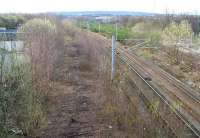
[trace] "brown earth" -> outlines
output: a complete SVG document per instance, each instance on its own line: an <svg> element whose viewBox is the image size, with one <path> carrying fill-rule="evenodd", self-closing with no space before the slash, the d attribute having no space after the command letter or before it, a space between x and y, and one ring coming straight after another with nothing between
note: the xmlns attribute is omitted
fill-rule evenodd
<svg viewBox="0 0 200 138"><path fill-rule="evenodd" d="M48 112L48 124L47 128L43 131L42 138L60 138L69 137L73 138L80 137L82 138L87 137L102 137L102 131L111 131L111 126L103 121L103 124L99 117L98 113L100 113L101 108L101 104L96 105L96 101L99 95L95 89L96 85L97 75L93 70L92 66L87 62L89 62L87 56L79 50L80 46L76 45L72 45L67 48L67 52L64 56L64 64L60 64L59 68L60 72L60 78L54 85L54 89L50 95L49 100L52 106Z"/></svg>

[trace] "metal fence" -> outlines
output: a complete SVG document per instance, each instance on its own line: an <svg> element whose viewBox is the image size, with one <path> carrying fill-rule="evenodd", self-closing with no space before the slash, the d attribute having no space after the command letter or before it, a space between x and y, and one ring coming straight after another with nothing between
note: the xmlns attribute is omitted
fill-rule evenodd
<svg viewBox="0 0 200 138"><path fill-rule="evenodd" d="M0 81L2 82L4 78L4 75L10 71L12 67L13 64L15 64L23 59L24 57L23 48L24 50L24 44L21 38L22 38L23 33L19 33L15 32L11 31L13 32L0 32Z"/></svg>

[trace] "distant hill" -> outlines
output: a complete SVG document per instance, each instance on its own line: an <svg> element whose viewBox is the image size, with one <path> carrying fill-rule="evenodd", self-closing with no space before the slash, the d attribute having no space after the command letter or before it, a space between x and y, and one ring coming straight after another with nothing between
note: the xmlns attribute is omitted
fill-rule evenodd
<svg viewBox="0 0 200 138"><path fill-rule="evenodd" d="M136 12L122 11L85 11L81 12L59 12L53 13L57 15L68 16L153 16L157 14L155 13L140 12Z"/></svg>

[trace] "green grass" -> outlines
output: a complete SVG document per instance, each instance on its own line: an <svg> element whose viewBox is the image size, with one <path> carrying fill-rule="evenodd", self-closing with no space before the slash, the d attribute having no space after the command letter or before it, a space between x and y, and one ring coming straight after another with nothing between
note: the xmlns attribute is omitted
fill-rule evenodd
<svg viewBox="0 0 200 138"><path fill-rule="evenodd" d="M99 28L99 23L93 22L88 22L90 23L84 22L78 24L82 27L80 28L86 29L88 28L88 24L89 26L90 31L100 33L104 35L105 36L110 37L114 34L116 34L116 31L115 24L109 24L101 23L100 26L100 31ZM118 31L117 37L119 41L123 41L123 39L125 39L129 38L133 35L130 30L130 28L122 26L118 26L118 28L117 33Z"/></svg>

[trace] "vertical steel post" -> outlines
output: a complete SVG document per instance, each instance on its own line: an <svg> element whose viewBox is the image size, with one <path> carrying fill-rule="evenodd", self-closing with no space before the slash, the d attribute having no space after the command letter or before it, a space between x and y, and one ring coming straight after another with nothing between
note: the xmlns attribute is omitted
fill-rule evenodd
<svg viewBox="0 0 200 138"><path fill-rule="evenodd" d="M116 16L116 20L115 23L116 21L115 26L115 36L116 38L114 39L118 40L118 16Z"/></svg>
<svg viewBox="0 0 200 138"><path fill-rule="evenodd" d="M114 34L112 37L112 61L111 65L112 63L111 74L111 80L113 81L114 80L115 72L115 63L116 49L116 40Z"/></svg>
<svg viewBox="0 0 200 138"><path fill-rule="evenodd" d="M115 34L116 32L115 36L116 34L116 40L118 40L118 23L116 21L115 28Z"/></svg>

